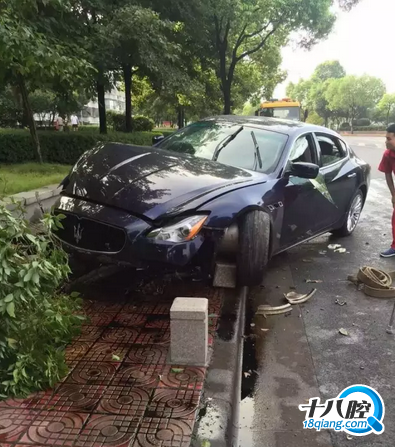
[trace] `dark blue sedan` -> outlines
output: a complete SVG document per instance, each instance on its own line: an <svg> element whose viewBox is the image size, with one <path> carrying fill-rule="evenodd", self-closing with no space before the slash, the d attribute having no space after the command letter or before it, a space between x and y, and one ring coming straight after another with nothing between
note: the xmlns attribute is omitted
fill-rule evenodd
<svg viewBox="0 0 395 447"><path fill-rule="evenodd" d="M260 283L267 263L270 257L295 245L329 231L342 236L350 235L356 227L367 196L370 176L370 166L358 158L341 136L329 129L297 122L258 117L221 116L203 120L190 125L160 141L153 147L139 147L113 143L106 143L87 152L81 157L63 183L63 190L54 212L66 215L58 236L66 248L76 254L158 272L198 268L209 276L214 272L216 263L225 258L236 264L238 285L252 286Z"/></svg>

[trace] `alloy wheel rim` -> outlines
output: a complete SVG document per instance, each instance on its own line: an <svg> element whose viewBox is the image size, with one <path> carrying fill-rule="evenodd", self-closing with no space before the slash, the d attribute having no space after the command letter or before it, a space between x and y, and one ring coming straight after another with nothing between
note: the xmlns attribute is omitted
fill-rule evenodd
<svg viewBox="0 0 395 447"><path fill-rule="evenodd" d="M358 194L354 199L352 203L348 214L347 223L347 228L349 232L353 232L356 227L359 221L362 209L362 198L360 194Z"/></svg>

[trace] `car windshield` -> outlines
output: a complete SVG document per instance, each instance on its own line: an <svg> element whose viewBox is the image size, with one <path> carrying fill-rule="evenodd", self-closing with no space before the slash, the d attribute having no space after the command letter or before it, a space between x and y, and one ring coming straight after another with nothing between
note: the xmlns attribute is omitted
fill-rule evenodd
<svg viewBox="0 0 395 447"><path fill-rule="evenodd" d="M299 108L297 107L274 107L272 108L265 108L261 109L260 114L260 116L270 117L282 119L299 120L300 118L299 113L300 115Z"/></svg>
<svg viewBox="0 0 395 447"><path fill-rule="evenodd" d="M269 173L275 169L288 137L286 135L254 127L249 127L249 125L209 121L202 121L190 125L186 127L179 132L171 136L158 145L158 147L169 150L193 154L194 156L207 159L212 160L216 151L220 148L222 144L227 143L225 147L219 152L217 161L226 165ZM257 169L257 149L254 140L254 136L258 146L259 152L262 162L262 167ZM234 139L228 142L230 136L235 135Z"/></svg>

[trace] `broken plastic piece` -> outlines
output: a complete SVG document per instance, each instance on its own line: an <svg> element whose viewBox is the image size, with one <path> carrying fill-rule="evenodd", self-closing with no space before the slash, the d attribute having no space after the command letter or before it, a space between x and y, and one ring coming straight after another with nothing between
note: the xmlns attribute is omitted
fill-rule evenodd
<svg viewBox="0 0 395 447"><path fill-rule="evenodd" d="M347 250L344 248L337 248L339 249L335 249L334 252L343 253L345 253Z"/></svg>
<svg viewBox="0 0 395 447"><path fill-rule="evenodd" d="M338 299L336 299L335 304L337 304L341 306L347 305L347 302L345 301L341 301Z"/></svg>
<svg viewBox="0 0 395 447"><path fill-rule="evenodd" d="M328 244L328 249L333 250L335 250L341 248L341 245L339 244L330 244L329 246Z"/></svg>
<svg viewBox="0 0 395 447"><path fill-rule="evenodd" d="M301 304L307 301L308 300L316 293L317 289L313 289L307 294L299 294L295 292L290 292L286 294L284 294L284 296L289 303L290 304L296 305L297 304Z"/></svg>
<svg viewBox="0 0 395 447"><path fill-rule="evenodd" d="M321 283L324 281L320 280L316 280L306 279L305 282L308 283Z"/></svg>
<svg viewBox="0 0 395 447"><path fill-rule="evenodd" d="M348 331L342 328L340 330L339 328L339 333L345 336L349 336L349 335Z"/></svg>
<svg viewBox="0 0 395 447"><path fill-rule="evenodd" d="M274 315L283 314L292 311L292 308L290 304L286 304L281 306L273 307L269 305L263 305L258 307L258 308L257 314L264 315L262 316L270 315Z"/></svg>

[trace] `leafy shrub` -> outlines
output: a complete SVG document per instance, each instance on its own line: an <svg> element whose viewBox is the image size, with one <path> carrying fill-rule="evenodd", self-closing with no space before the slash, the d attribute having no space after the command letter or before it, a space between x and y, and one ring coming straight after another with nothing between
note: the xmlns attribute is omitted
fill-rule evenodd
<svg viewBox="0 0 395 447"><path fill-rule="evenodd" d="M26 221L20 217L16 217L4 206L0 204L0 313L1 317L0 334L0 396L5 397L9 395L26 395L33 391L52 386L64 376L67 371L64 353L64 348L79 331L80 324L84 318L81 311L80 300L73 296L63 295L57 290L70 273L65 252L60 248L52 232L61 225L59 219L47 214L43 217L44 232L40 235L34 235ZM23 213L22 208L17 208L17 212Z"/></svg>
<svg viewBox="0 0 395 447"><path fill-rule="evenodd" d="M371 125L371 123L370 119L366 118L361 118L354 121L353 122L353 126L356 127L366 127Z"/></svg>
<svg viewBox="0 0 395 447"><path fill-rule="evenodd" d="M154 127L154 122L152 119L142 116L137 116L132 118L132 126L134 131L152 131Z"/></svg>
<svg viewBox="0 0 395 447"><path fill-rule="evenodd" d="M343 122L340 126L340 130L346 131L350 131L351 130L351 126L350 123L346 122Z"/></svg>
<svg viewBox="0 0 395 447"><path fill-rule="evenodd" d="M125 132L126 128L125 119L125 115L112 111L106 112L108 126L113 128L114 131L121 132ZM148 117L142 116L136 116L132 118L132 128L134 132L140 132L144 131L149 132L153 130L154 126L154 121Z"/></svg>
<svg viewBox="0 0 395 447"><path fill-rule="evenodd" d="M94 131L91 132L85 131L83 132L71 132L67 133L57 132L39 132L41 147L44 161L53 163L73 165L84 152L92 148L100 142L117 142L142 146L152 146L152 136L162 134L159 132L135 132L131 133L111 132L105 136ZM28 131L18 130L2 130L0 133L0 163L5 163L9 164L27 162L36 160L35 151Z"/></svg>
<svg viewBox="0 0 395 447"><path fill-rule="evenodd" d="M367 126L355 127L354 130L357 131L384 131L386 130L386 126L380 125L369 125L371 126Z"/></svg>

